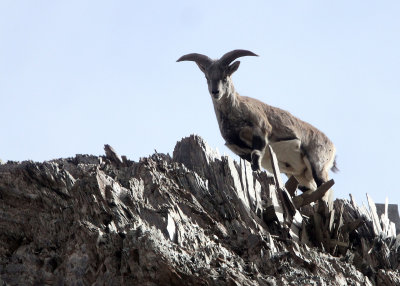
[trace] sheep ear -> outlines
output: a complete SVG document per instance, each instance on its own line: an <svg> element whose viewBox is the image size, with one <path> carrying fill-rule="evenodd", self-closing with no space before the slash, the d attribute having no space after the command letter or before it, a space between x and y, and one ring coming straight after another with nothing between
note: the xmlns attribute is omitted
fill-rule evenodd
<svg viewBox="0 0 400 286"><path fill-rule="evenodd" d="M200 69L203 73L206 73L205 67L201 64L200 63L196 63Z"/></svg>
<svg viewBox="0 0 400 286"><path fill-rule="evenodd" d="M236 70L237 71L238 68L240 64L240 61L237 61L233 63L234 64L229 65L227 69L227 73L229 76L233 74Z"/></svg>

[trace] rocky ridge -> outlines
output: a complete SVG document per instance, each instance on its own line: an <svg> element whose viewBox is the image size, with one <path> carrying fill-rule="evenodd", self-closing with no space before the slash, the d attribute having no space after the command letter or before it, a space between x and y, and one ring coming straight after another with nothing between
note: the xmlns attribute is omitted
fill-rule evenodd
<svg viewBox="0 0 400 286"><path fill-rule="evenodd" d="M178 142L172 156L156 153L137 162L118 156L110 146L106 146L106 156L77 155L73 158L59 159L40 163L25 161L20 163L10 162L0 165L0 284L5 285L400 285L399 263L400 259L400 238L377 233L369 213L348 200L336 200L334 205L336 212L332 220L333 225L338 221L350 223L358 218L359 224L345 233L343 241L329 251L311 237L305 241L293 239L277 221L266 217L269 202L268 194L276 179L264 172L253 173L249 164L219 154L213 150L199 136L190 136ZM311 218L314 210L310 207L300 210L304 223L303 232L313 233Z"/></svg>

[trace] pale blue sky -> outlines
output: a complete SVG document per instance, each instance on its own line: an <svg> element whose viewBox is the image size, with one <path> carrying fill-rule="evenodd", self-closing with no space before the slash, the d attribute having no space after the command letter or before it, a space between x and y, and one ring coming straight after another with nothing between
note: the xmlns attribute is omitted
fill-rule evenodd
<svg viewBox="0 0 400 286"><path fill-rule="evenodd" d="M233 49L248 49L261 56L241 58L241 66L233 77L236 89L240 94L258 98L267 103L287 110L325 132L336 145L340 172L334 175L336 197L348 198L348 192L363 202L367 191L376 202L383 202L387 195L391 203L400 203L400 188L396 182L399 176L400 70L400 1L172 1L37 1L0 0L0 157L3 161L31 159L37 161L73 156L77 153L103 155L103 144L107 143L134 161L155 151L171 154L176 141L193 133L201 135L213 148L239 159L224 147L204 77L194 63L175 63L182 54L197 52L216 58Z"/></svg>

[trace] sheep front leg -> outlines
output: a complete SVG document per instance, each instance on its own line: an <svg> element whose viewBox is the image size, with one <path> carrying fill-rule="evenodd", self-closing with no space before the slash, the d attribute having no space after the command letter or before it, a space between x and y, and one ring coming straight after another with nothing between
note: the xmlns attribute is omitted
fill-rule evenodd
<svg viewBox="0 0 400 286"><path fill-rule="evenodd" d="M263 157L267 143L265 139L265 137L260 134L262 132L253 132L252 143L251 162L251 166L253 171L256 171L261 169L261 160Z"/></svg>

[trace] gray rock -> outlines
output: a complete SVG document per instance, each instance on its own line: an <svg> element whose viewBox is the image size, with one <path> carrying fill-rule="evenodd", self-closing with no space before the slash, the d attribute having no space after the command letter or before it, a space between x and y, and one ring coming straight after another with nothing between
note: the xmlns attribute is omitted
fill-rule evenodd
<svg viewBox="0 0 400 286"><path fill-rule="evenodd" d="M372 282L354 261L358 259L335 257L304 245L297 246L294 252L292 242L278 239L274 226L263 221L264 196L268 189L269 175L264 173L253 173L249 164L244 162L237 163L227 156L221 157L198 136L190 136L177 143L172 158L167 155L157 153L138 162L119 160L112 162L109 158L84 155L41 163L28 162L0 164L0 284L5 285L296 285L373 285L380 279L384 281L394 281L400 276L393 269L380 270Z"/></svg>
<svg viewBox="0 0 400 286"><path fill-rule="evenodd" d="M400 218L399 214L398 205L396 204L388 204L388 216L389 220L395 223L396 231L396 235L400 234ZM383 214L385 213L385 204L380 203L376 203L377 212L379 217Z"/></svg>

